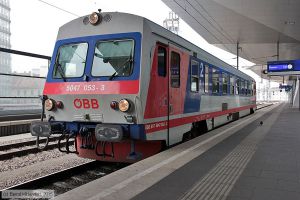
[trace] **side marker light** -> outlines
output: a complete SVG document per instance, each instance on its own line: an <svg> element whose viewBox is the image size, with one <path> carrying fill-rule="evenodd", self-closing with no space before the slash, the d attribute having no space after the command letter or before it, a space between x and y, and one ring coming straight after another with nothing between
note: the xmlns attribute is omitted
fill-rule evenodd
<svg viewBox="0 0 300 200"><path fill-rule="evenodd" d="M114 101L113 101L110 103L110 107L115 110L118 109L118 102Z"/></svg>

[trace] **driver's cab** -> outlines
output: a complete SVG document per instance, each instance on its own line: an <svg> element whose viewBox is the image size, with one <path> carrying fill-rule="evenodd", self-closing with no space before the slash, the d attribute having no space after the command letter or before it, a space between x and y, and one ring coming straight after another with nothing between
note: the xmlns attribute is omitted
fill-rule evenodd
<svg viewBox="0 0 300 200"><path fill-rule="evenodd" d="M120 123L128 123L124 115L133 118L135 111L135 98L139 95L140 77L141 33L137 32L131 33L123 33L82 37L59 40L56 43L53 56L44 90L44 94L46 98L46 104L51 106L49 108L45 107L46 117L50 116L57 121L79 121L90 122L113 123L117 121ZM53 108L58 101L63 103L64 109L57 109ZM119 107L124 103L130 105L125 105L125 109ZM116 104L112 109L111 104ZM47 102L53 101L51 104Z"/></svg>

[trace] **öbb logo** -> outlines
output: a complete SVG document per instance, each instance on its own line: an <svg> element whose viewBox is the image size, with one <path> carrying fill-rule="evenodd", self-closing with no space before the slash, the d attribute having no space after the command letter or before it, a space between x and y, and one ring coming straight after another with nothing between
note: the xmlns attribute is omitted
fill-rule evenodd
<svg viewBox="0 0 300 200"><path fill-rule="evenodd" d="M75 108L80 109L97 109L99 108L99 104L97 99L77 99L79 98L75 99L73 103Z"/></svg>

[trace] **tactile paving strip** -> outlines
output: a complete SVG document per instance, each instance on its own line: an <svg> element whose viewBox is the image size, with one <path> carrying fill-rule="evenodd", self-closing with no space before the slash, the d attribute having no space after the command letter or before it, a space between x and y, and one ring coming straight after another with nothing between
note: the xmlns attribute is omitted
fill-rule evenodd
<svg viewBox="0 0 300 200"><path fill-rule="evenodd" d="M283 107L281 107L275 114L270 116L264 123L262 126L258 125L258 127L248 136L223 159L203 177L188 191L181 197L178 199L183 200L194 200L198 199L205 200L225 200L239 177L242 173L256 151L258 145L262 140L268 132L271 126L269 125L273 124L278 117Z"/></svg>

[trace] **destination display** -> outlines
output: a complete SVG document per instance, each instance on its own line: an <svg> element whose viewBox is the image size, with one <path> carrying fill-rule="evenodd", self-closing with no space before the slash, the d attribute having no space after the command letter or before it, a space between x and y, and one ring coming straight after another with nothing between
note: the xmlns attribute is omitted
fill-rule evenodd
<svg viewBox="0 0 300 200"><path fill-rule="evenodd" d="M286 61L272 61L268 62L267 69L267 73L270 75L291 75L299 75L300 73L300 60L290 60Z"/></svg>
<svg viewBox="0 0 300 200"><path fill-rule="evenodd" d="M271 72L284 71L293 70L293 65L291 64L272 64L268 65L268 70L269 72L273 71Z"/></svg>

